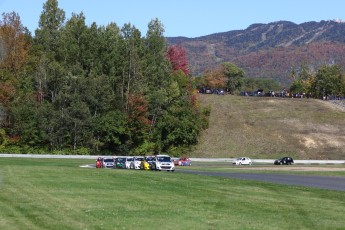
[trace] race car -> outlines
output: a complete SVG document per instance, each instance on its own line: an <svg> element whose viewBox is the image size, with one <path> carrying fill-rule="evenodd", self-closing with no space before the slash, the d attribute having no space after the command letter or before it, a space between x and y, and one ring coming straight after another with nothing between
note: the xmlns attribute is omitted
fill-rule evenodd
<svg viewBox="0 0 345 230"><path fill-rule="evenodd" d="M131 165L131 164L134 160L134 158L132 157L126 157L126 160L125 165L126 169L130 169Z"/></svg>
<svg viewBox="0 0 345 230"><path fill-rule="evenodd" d="M250 158L246 157L240 157L236 159L233 163L233 164L238 165L252 165L252 162Z"/></svg>
<svg viewBox="0 0 345 230"><path fill-rule="evenodd" d="M117 157L116 159L115 157L114 168L125 169L126 169L126 159L127 161L126 157Z"/></svg>
<svg viewBox="0 0 345 230"><path fill-rule="evenodd" d="M114 159L110 158L103 158L102 161L102 168L113 168L114 166Z"/></svg>
<svg viewBox="0 0 345 230"><path fill-rule="evenodd" d="M174 160L174 165L177 166L177 165L180 166L191 166L191 161L190 159L185 157L181 157L181 158Z"/></svg>
<svg viewBox="0 0 345 230"><path fill-rule="evenodd" d="M140 169L141 161L145 158L142 156L137 156L133 157L133 162L131 162L130 167L130 169Z"/></svg>
<svg viewBox="0 0 345 230"><path fill-rule="evenodd" d="M152 170L158 171L162 171L161 170L174 172L175 168L175 166L169 155L156 155L152 163Z"/></svg>
<svg viewBox="0 0 345 230"><path fill-rule="evenodd" d="M151 164L150 166L149 162L147 162L145 158L141 161L140 168L142 170L150 170L151 168Z"/></svg>
<svg viewBox="0 0 345 230"><path fill-rule="evenodd" d="M282 164L290 165L294 163L294 160L290 157L282 157L282 158L275 160L274 163L276 165L284 165Z"/></svg>
<svg viewBox="0 0 345 230"><path fill-rule="evenodd" d="M102 158L100 157L99 156L96 160L96 168L102 168Z"/></svg>

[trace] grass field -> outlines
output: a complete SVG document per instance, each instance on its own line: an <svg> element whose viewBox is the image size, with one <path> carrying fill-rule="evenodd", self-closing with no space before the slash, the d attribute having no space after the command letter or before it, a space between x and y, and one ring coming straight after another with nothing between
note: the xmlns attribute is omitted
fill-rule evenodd
<svg viewBox="0 0 345 230"><path fill-rule="evenodd" d="M179 173L124 170L81 168L80 165L94 163L94 161L86 160L44 159L26 159L0 158L0 229L158 229L343 229L345 225L345 192L340 192L293 186L286 186L260 182L248 181L227 178L209 177Z"/></svg>
<svg viewBox="0 0 345 230"><path fill-rule="evenodd" d="M312 99L273 98L265 97L246 97L227 95L223 96L215 95L204 95L200 94L200 99L202 106L211 106L211 111L209 128L203 133L198 144L191 155L197 157L234 157L247 156L256 159L275 159L285 155L289 155L295 159L345 159L345 112L332 104L323 101Z"/></svg>

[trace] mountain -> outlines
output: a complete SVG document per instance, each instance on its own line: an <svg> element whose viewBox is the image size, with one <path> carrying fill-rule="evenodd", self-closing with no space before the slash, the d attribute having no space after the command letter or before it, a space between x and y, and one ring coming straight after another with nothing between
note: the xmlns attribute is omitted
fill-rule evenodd
<svg viewBox="0 0 345 230"><path fill-rule="evenodd" d="M168 45L179 45L185 48L187 56L193 75L200 75L207 69L211 69L223 62L232 62L245 70L246 76L255 78L262 77L274 79L284 84L289 84L292 80L288 77L292 68L299 68L303 63L315 71L320 65L331 64L337 64L345 66L345 23L339 20L329 20L331 21L311 22L297 24L287 21L281 21L264 24L254 24L243 30L237 30L193 38L181 37L167 37Z"/></svg>

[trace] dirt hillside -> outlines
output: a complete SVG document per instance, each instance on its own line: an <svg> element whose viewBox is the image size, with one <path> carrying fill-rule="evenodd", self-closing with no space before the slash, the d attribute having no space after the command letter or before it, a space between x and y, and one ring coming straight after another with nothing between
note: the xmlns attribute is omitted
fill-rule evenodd
<svg viewBox="0 0 345 230"><path fill-rule="evenodd" d="M210 118L209 128L205 130L200 139L199 143L191 154L198 157L231 157L246 156L254 158L276 158L285 155L289 155L297 159L345 159L345 109L340 105L329 102L311 99L272 98L262 97L246 97L227 95L223 96L215 95L206 95L200 94L199 98L202 106L210 106L212 110Z"/></svg>

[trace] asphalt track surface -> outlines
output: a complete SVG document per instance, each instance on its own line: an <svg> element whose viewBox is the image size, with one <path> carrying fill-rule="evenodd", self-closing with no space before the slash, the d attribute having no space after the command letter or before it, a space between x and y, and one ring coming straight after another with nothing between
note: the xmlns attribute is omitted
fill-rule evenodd
<svg viewBox="0 0 345 230"><path fill-rule="evenodd" d="M209 172L201 171L187 170L175 168L175 171L178 172L198 175L209 176L214 176L231 178L260 181L286 185L300 186L331 190L340 191L345 191L345 177L325 176L303 175L279 174L268 174L246 173L242 173L220 172ZM96 168L94 163L90 165L85 165L80 167Z"/></svg>
<svg viewBox="0 0 345 230"><path fill-rule="evenodd" d="M240 179L260 181L273 183L287 185L301 186L332 190L341 191L345 191L345 177L322 176L306 175L301 175L279 174L266 174L244 173L217 172L209 172L186 170L180 169L176 169L176 172L179 172L192 174L208 176L213 176L233 178Z"/></svg>

